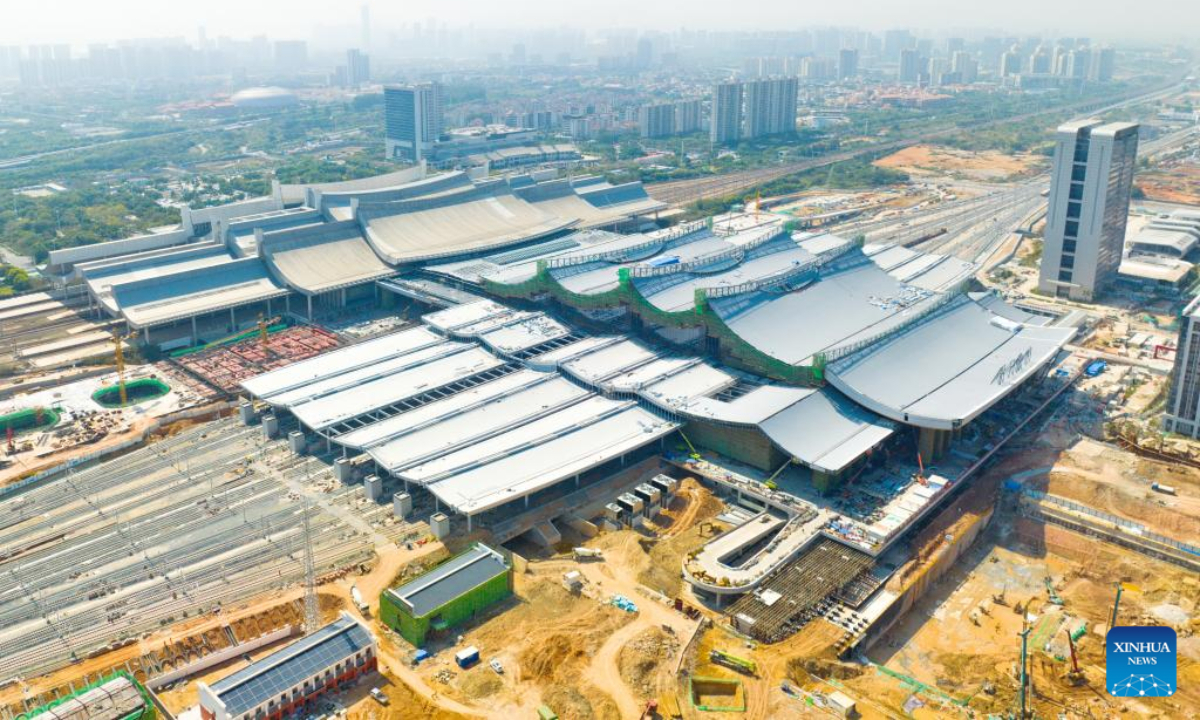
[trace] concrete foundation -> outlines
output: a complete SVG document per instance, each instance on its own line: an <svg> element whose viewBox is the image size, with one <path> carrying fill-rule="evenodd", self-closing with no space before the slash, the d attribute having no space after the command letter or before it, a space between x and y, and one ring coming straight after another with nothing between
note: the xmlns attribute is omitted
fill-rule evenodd
<svg viewBox="0 0 1200 720"><path fill-rule="evenodd" d="M378 501L382 494L382 479L376 475L369 475L364 482L364 496L371 501Z"/></svg>
<svg viewBox="0 0 1200 720"><path fill-rule="evenodd" d="M262 417L262 426L263 436L268 439L274 439L279 434L279 422L277 417L271 413Z"/></svg>
<svg viewBox="0 0 1200 720"><path fill-rule="evenodd" d="M305 450L305 440L304 433L297 430L289 433L288 438L289 447L293 453L299 454L303 454Z"/></svg>
<svg viewBox="0 0 1200 720"><path fill-rule="evenodd" d="M448 536L450 532L450 519L445 513L437 512L432 515L429 521L431 532L435 538L441 540Z"/></svg>
<svg viewBox="0 0 1200 720"><path fill-rule="evenodd" d="M395 493L393 496L393 509L394 513L397 518L405 518L412 513L413 507L413 501L410 493Z"/></svg>

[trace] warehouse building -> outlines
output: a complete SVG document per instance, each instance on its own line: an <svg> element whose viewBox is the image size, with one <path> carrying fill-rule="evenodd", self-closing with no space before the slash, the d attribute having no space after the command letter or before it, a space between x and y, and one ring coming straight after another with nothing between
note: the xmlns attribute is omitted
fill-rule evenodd
<svg viewBox="0 0 1200 720"><path fill-rule="evenodd" d="M482 544L475 544L471 548L433 569L398 587L385 590L380 599L380 619L416 647L422 647L431 633L444 632L471 620L490 607L512 595L512 568L500 553Z"/></svg>
<svg viewBox="0 0 1200 720"><path fill-rule="evenodd" d="M154 720L158 714L147 690L126 672L121 671L86 685L47 704L17 715L15 720Z"/></svg>
<svg viewBox="0 0 1200 720"><path fill-rule="evenodd" d="M338 619L280 650L265 657L210 685L203 682L197 683L201 720L278 720L286 716L305 714L316 700L328 693L335 693L377 667L377 648L374 637L364 625L344 611Z"/></svg>

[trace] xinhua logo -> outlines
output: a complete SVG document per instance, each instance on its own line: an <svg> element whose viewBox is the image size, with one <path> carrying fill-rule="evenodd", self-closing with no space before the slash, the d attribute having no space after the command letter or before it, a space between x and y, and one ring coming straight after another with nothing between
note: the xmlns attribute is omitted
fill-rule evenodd
<svg viewBox="0 0 1200 720"><path fill-rule="evenodd" d="M1106 683L1110 694L1119 697L1161 697L1175 694L1177 679L1176 661L1177 639L1174 629L1164 627L1130 626L1113 628L1108 631L1106 639Z"/></svg>

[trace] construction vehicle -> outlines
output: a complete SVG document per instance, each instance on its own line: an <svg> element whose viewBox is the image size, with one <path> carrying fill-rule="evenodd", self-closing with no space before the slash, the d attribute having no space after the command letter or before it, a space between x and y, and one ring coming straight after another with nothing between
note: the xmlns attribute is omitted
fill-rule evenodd
<svg viewBox="0 0 1200 720"><path fill-rule="evenodd" d="M592 559L604 560L603 550L583 547L575 547L573 550L573 556L575 560Z"/></svg>
<svg viewBox="0 0 1200 720"><path fill-rule="evenodd" d="M1172 495L1176 495L1177 493L1176 488L1172 486L1154 482L1151 486L1152 490L1163 494Z"/></svg>
<svg viewBox="0 0 1200 720"><path fill-rule="evenodd" d="M655 720L658 715L658 701L654 699L649 699L647 702L638 720Z"/></svg>
<svg viewBox="0 0 1200 720"><path fill-rule="evenodd" d="M720 650L715 649L710 652L710 661L716 664L721 665L742 673L750 675L755 675L757 671L757 665L754 661L736 656Z"/></svg>
<svg viewBox="0 0 1200 720"><path fill-rule="evenodd" d="M369 611L369 606L365 601L361 593L356 585L352 585L350 589L351 597L356 607L365 615L367 615Z"/></svg>
<svg viewBox="0 0 1200 720"><path fill-rule="evenodd" d="M1077 653L1074 640L1072 633L1068 630L1067 634L1070 652L1071 668L1067 674L1067 678L1070 683L1077 686L1086 683L1086 678L1080 669L1078 664Z"/></svg>
<svg viewBox="0 0 1200 720"><path fill-rule="evenodd" d="M994 604L1002 606L1006 606L1007 604L1006 593L1007 587L1006 584L998 594L994 594L992 598Z"/></svg>
<svg viewBox="0 0 1200 720"><path fill-rule="evenodd" d="M1065 604L1063 600L1056 592L1053 586L1051 577L1048 574L1045 578L1045 585L1047 590L1049 601L1052 604L1061 606Z"/></svg>

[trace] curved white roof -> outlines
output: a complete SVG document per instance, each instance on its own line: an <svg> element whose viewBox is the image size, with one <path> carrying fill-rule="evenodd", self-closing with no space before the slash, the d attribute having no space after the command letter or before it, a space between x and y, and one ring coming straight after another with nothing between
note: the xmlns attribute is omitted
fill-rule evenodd
<svg viewBox="0 0 1200 720"><path fill-rule="evenodd" d="M479 191L452 194L438 200L360 206L358 218L365 230L367 239L379 255L391 264L409 263L497 248L539 238L573 226L576 220L565 220L548 215L512 194L505 186L490 186Z"/></svg>
<svg viewBox="0 0 1200 720"><path fill-rule="evenodd" d="M395 272L377 256L363 237L356 223L352 220L263 235L260 255L284 282L306 294L317 294L391 275Z"/></svg>
<svg viewBox="0 0 1200 720"><path fill-rule="evenodd" d="M962 295L917 324L832 364L826 370L827 381L858 403L888 418L923 427L953 429L965 424L1004 397L1060 351L1064 344L1076 333L1074 328L1025 325L996 315Z"/></svg>

